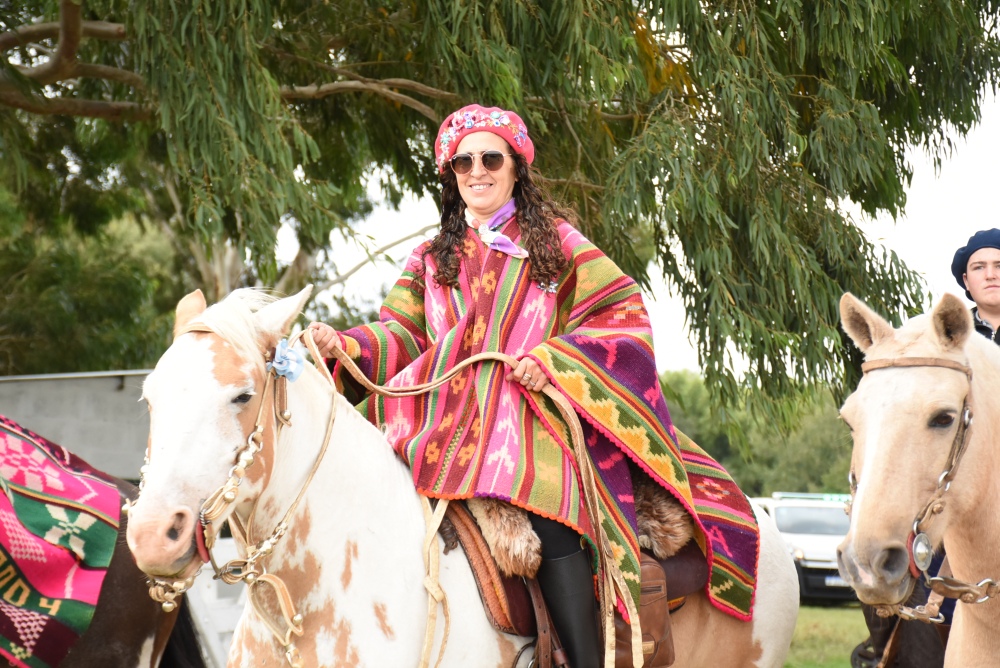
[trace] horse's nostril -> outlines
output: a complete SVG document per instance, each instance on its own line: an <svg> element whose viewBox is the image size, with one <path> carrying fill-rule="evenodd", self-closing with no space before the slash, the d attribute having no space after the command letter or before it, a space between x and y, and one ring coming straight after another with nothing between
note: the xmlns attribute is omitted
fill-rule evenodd
<svg viewBox="0 0 1000 668"><path fill-rule="evenodd" d="M849 582L857 581L857 570L852 560L847 557L843 549L838 547L836 552L837 556L838 570L842 577Z"/></svg>
<svg viewBox="0 0 1000 668"><path fill-rule="evenodd" d="M173 522L167 532L168 539L172 541L177 541L184 530L185 530L187 521L187 516L183 513L178 512L173 515Z"/></svg>
<svg viewBox="0 0 1000 668"><path fill-rule="evenodd" d="M882 571L885 575L887 580L892 581L903 577L909 569L909 556L907 551L900 547L894 547L883 550L874 564L876 569Z"/></svg>

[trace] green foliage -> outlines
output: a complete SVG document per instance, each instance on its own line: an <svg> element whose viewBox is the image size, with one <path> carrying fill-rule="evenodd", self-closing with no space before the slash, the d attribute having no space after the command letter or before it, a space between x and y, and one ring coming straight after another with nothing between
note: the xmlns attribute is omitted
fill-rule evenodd
<svg viewBox="0 0 1000 668"><path fill-rule="evenodd" d="M717 418L736 436L745 417L787 430L825 387L839 396L857 380L857 353L838 330L837 300L848 289L896 322L924 306L922 283L898 258L873 246L839 206L848 199L870 212L900 213L910 175L906 149L922 145L940 160L979 117L980 96L1000 72L999 5L991 0L955 4L947 0L756 0L744 3L692 0L352 0L336 3L248 0L128 3L117 0L85 2L83 18L124 24L127 41L98 36L83 41L77 60L97 68L49 82L45 104L30 95L42 87L10 72L14 65L38 67L48 56L29 44L7 44L0 79L0 180L38 224L57 227L70 218L79 231L93 233L124 208L167 229L188 270L206 283L222 248L235 248L251 267L239 281L272 280L279 272L273 253L278 224L293 226L306 253L326 249L330 231L347 228L372 207L362 181L378 177L386 200L397 204L405 193L437 196L432 143L444 114L470 101L515 108L525 117L538 150L535 163L552 193L576 207L583 231L640 282L645 282L650 247L671 288L684 302ZM58 18L59 3L28 0L0 11L0 30ZM54 49L56 36L37 40Z"/></svg>
<svg viewBox="0 0 1000 668"><path fill-rule="evenodd" d="M172 324L172 309L180 295L171 271L172 253L164 240L141 234L133 224L109 225L102 234L84 236L68 229L57 237L32 234L17 210L6 208L7 194L0 189L0 243L6 249L0 256L0 375L150 368L169 343Z"/></svg>
<svg viewBox="0 0 1000 668"><path fill-rule="evenodd" d="M776 491L807 492L848 492L847 475L850 463L851 439L829 395L802 410L804 416L796 429L788 433L755 424L745 409L741 407L729 412L726 419L734 422L748 442L748 451L735 447L711 402L704 381L694 373L683 371L667 371L660 381L667 388L668 404L675 426L694 440L727 469L746 494L753 496L767 496Z"/></svg>
<svg viewBox="0 0 1000 668"><path fill-rule="evenodd" d="M188 3L181 12L173 0L150 0L141 11L129 12L128 30L135 38L137 69L149 87L153 101L159 101L159 128L170 140L167 145L170 164L191 194L189 215L197 233L208 239L225 236L248 248L265 282L277 278L273 251L276 244L277 223L284 216L293 216L303 237L320 246L337 216L331 209L336 190L330 183L297 177L295 167L316 160L320 150L282 102L277 81L261 62L260 46L268 42L278 17L270 11L271 3L199 1Z"/></svg>

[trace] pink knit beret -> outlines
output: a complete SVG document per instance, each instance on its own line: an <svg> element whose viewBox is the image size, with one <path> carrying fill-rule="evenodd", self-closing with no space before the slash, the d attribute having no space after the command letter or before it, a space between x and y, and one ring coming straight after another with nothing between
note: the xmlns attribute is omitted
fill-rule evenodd
<svg viewBox="0 0 1000 668"><path fill-rule="evenodd" d="M435 144L435 154L439 172L443 173L449 160L455 153L457 146L465 135L483 131L492 133L504 139L517 154L523 155L529 164L534 160L534 145L522 120L516 113L495 107L486 108L476 104L470 104L448 115L440 127Z"/></svg>

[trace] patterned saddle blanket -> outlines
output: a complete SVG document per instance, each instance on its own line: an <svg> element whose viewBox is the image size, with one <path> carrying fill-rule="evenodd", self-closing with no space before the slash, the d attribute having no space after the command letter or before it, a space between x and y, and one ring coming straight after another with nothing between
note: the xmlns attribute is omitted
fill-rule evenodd
<svg viewBox="0 0 1000 668"><path fill-rule="evenodd" d="M11 665L38 668L56 667L90 624L118 536L121 502L118 489L102 474L70 452L0 415L0 594L0 653Z"/></svg>

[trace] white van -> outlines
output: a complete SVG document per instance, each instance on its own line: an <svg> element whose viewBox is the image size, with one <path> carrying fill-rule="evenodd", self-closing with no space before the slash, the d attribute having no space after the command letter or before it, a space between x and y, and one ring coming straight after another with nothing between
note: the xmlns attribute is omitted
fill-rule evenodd
<svg viewBox="0 0 1000 668"><path fill-rule="evenodd" d="M856 601L855 593L840 575L837 564L836 548L843 540L849 530L849 518L845 512L849 494L821 494L774 492L771 497L758 497L751 500L761 506L774 520L794 560L799 578L801 600L811 602Z"/></svg>

